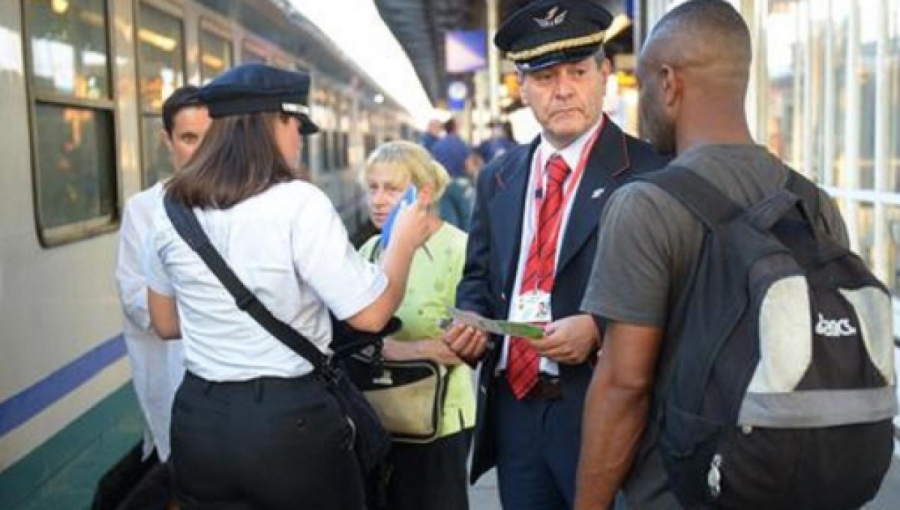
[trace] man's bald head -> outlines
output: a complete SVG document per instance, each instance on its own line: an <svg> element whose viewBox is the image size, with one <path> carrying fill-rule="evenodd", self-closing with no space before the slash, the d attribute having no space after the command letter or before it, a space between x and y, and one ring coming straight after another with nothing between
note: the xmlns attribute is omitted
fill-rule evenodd
<svg viewBox="0 0 900 510"><path fill-rule="evenodd" d="M640 104L642 130L658 150L665 153L676 152L697 141L724 137L729 140L741 140L748 137L744 102L748 85L752 51L749 29L739 13L728 3L722 0L691 0L680 5L662 17L652 31L639 59L637 69L641 93Z"/></svg>
<svg viewBox="0 0 900 510"><path fill-rule="evenodd" d="M641 55L641 60L652 69L664 64L683 69L689 74L698 74L702 76L702 82L718 86L728 85L740 90L742 95L746 92L752 55L752 45L749 29L741 15L725 0L691 0L680 5L662 17L652 31Z"/></svg>

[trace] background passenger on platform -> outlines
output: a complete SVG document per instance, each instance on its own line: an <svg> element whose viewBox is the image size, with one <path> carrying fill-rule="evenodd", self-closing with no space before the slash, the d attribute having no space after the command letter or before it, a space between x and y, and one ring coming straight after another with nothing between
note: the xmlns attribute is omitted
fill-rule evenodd
<svg viewBox="0 0 900 510"><path fill-rule="evenodd" d="M446 134L432 146L431 151L435 160L439 162L447 171L452 178L465 176L465 161L470 152L469 146L463 141L458 132L456 120L452 118L445 122L444 127Z"/></svg>
<svg viewBox="0 0 900 510"><path fill-rule="evenodd" d="M509 122L497 122L492 123L491 134L490 138L478 145L477 152L486 164L494 159L502 155L516 145L511 136L511 127Z"/></svg>
<svg viewBox="0 0 900 510"><path fill-rule="evenodd" d="M474 184L478 173L484 165L484 161L477 151L471 151L465 161L465 176L451 178L440 201L439 208L441 218L467 233L471 220L471 216L475 198L475 188Z"/></svg>
<svg viewBox="0 0 900 510"><path fill-rule="evenodd" d="M146 253L150 314L154 328L164 338L183 337L187 372L175 400L172 422L173 466L177 500L185 508L243 508L357 510L364 507L364 488L352 449L353 431L339 406L320 378L312 374L312 365L266 331L237 305L215 276L175 230L162 207L155 212ZM418 203L404 209L397 219L394 242L387 250L382 271L355 252L336 211L322 191L297 177L303 135L318 131L305 113L310 77L254 63L230 69L202 88L200 95L214 120L195 156L167 185L166 198L192 208L212 243L239 278L277 318L293 326L325 352L333 334L328 309L358 330L379 331L392 316L403 296L412 255L426 237L425 207ZM422 203L430 201L428 190L422 190Z"/></svg>
<svg viewBox="0 0 900 510"><path fill-rule="evenodd" d="M443 132L443 127L440 121L436 119L433 119L429 121L426 132L421 136L420 143L427 151L431 152L434 145L442 136Z"/></svg>
<svg viewBox="0 0 900 510"><path fill-rule="evenodd" d="M628 136L602 113L609 66L600 44L613 16L596 0L543 0L529 3L510 16L499 29L494 42L517 65L523 100L528 104L543 130L529 145L518 145L487 165L479 176L464 273L457 292L457 307L491 318L533 323L542 326L545 335L539 340L495 335L489 339L485 333L457 324L446 332L453 351L471 363L481 362L471 481L496 465L502 505L509 510L563 510L574 506L576 468L579 454L583 400L602 338L592 317L579 311L596 246L600 214L610 193L638 173L660 168L664 163L647 144Z"/></svg>
<svg viewBox="0 0 900 510"><path fill-rule="evenodd" d="M623 486L629 509L666 510L682 508L675 498L658 449L658 411L651 407L666 383L659 374L668 372L679 348L663 333L680 318L672 317L680 291L689 284L705 239L703 224L682 203L651 182L638 182L625 186L612 195L603 216L596 256L582 308L607 323L603 351L592 379L585 406L583 440L578 473L577 509L607 509L618 489ZM745 103L752 56L751 34L740 14L724 0L692 0L672 9L657 23L644 46L638 62L641 125L657 150L677 155L666 172L691 171L742 207L748 207L785 188L789 170L778 158L753 140L746 118ZM816 219L843 247L848 245L846 228L834 203L819 190L820 217ZM758 438L758 444L773 449L777 445ZM811 508L798 501L796 508ZM710 314L723 312L712 308Z"/></svg>
<svg viewBox="0 0 900 510"><path fill-rule="evenodd" d="M383 356L389 360L430 359L447 366L449 370L448 388L443 406L438 439L426 444L394 442L388 460L392 468L387 494L387 508L393 510L464 510L468 508L466 464L470 440L470 431L475 419L475 405L471 371L441 340L440 320L448 317L446 307L454 305L456 288L462 274L467 235L437 216L434 203L429 203L425 221L429 239L415 253L410 271L406 294L396 314L403 322L403 328L384 342ZM413 183L419 191L428 190L435 201L440 198L449 179L445 169L422 148L410 142L397 141L381 145L369 156L364 173L372 222L380 228L409 185ZM359 250L371 261L381 259L380 236L375 236ZM390 244L402 241L392 236Z"/></svg>
<svg viewBox="0 0 900 510"><path fill-rule="evenodd" d="M172 404L176 390L184 374L182 342L164 342L152 331L147 304L147 283L142 267L142 251L155 209L162 201L164 183L158 182L152 187L134 195L126 203L123 213L116 270L116 279L124 317L123 332L132 374L132 380L145 422L143 458L147 458L155 447L160 460L164 462L168 459L170 450L169 437ZM163 104L162 113L164 130L160 134L168 148L176 171L182 168L192 156L211 122L206 107L200 103L197 86L188 85L175 90Z"/></svg>

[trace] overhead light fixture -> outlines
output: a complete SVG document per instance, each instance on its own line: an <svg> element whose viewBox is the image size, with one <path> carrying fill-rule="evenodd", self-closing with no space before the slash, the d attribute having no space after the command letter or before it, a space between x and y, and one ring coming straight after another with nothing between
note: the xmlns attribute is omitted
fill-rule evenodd
<svg viewBox="0 0 900 510"><path fill-rule="evenodd" d="M85 23L94 27L101 28L105 27L105 18L102 13L98 13L93 11L81 10L79 13L79 18Z"/></svg>
<svg viewBox="0 0 900 510"><path fill-rule="evenodd" d="M141 28L138 33L139 37L141 41L149 44L167 52L171 52L176 48L177 44L176 40L153 31L149 29L145 29Z"/></svg>
<svg viewBox="0 0 900 510"><path fill-rule="evenodd" d="M66 13L69 7L69 3L68 0L51 0L51 8L54 13L58 15L62 15Z"/></svg>
<svg viewBox="0 0 900 510"><path fill-rule="evenodd" d="M201 57L202 63L208 67L216 69L222 69L224 66L224 60L217 57L211 54L205 53Z"/></svg>

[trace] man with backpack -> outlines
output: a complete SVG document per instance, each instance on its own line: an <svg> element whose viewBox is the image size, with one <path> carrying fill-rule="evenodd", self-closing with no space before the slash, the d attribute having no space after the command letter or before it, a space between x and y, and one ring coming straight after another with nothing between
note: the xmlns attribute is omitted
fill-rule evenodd
<svg viewBox="0 0 900 510"><path fill-rule="evenodd" d="M664 15L651 33L639 59L641 125L658 151L677 155L666 169L621 188L611 197L603 216L594 266L582 306L604 325L604 343L586 399L575 508L580 510L609 508L619 487L624 489L629 508L644 510L679 508L858 508L875 494L892 456L891 418L896 412L890 294L849 250L845 225L829 197L752 140L744 110L752 55L749 29L737 11L724 0L690 0Z"/></svg>

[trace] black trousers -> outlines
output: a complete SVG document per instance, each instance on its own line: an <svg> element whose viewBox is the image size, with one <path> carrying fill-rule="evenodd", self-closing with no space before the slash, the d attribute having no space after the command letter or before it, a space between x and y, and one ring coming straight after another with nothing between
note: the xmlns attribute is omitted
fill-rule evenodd
<svg viewBox="0 0 900 510"><path fill-rule="evenodd" d="M176 499L184 510L288 509L357 510L364 508L364 491L351 447L352 431L337 403L319 380L312 376L291 379L261 378L243 382L213 383L188 373L177 393L173 407L171 464L175 485Z"/></svg>
<svg viewBox="0 0 900 510"><path fill-rule="evenodd" d="M471 430L464 430L425 444L417 444L394 442L387 459L391 469L387 492L387 510L468 510L467 473L466 464L471 438Z"/></svg>

